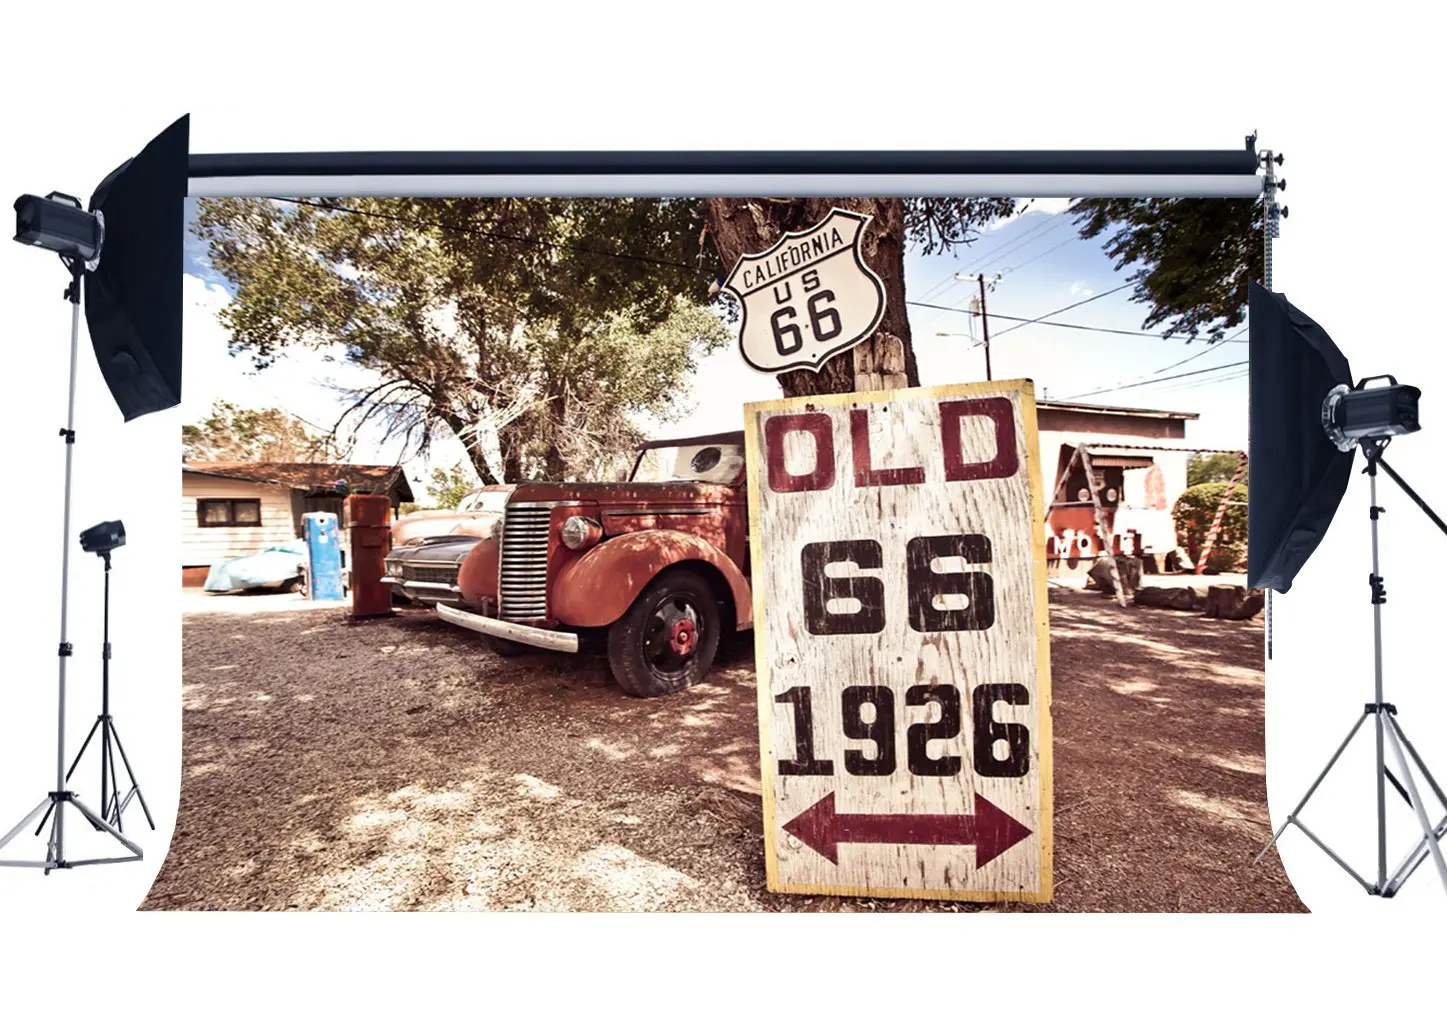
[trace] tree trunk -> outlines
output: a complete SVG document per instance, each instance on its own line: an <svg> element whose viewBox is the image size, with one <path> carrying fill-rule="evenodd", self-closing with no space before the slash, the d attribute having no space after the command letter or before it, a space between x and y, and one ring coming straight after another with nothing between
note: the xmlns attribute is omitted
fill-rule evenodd
<svg viewBox="0 0 1447 1010"><path fill-rule="evenodd" d="M817 374L807 368L778 374L783 393L789 397L919 386L917 365L912 346L905 301L904 266L905 243L903 205L899 199L822 199L712 198L707 200L707 226L726 272L743 254L765 251L787 232L799 232L818 223L835 207L873 216L859 240L864 259L884 283L886 299L884 316L872 336L848 352L831 359Z"/></svg>

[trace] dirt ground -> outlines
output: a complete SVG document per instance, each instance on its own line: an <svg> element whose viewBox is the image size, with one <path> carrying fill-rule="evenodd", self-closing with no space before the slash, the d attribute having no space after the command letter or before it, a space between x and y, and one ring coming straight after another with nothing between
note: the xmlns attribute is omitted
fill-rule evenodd
<svg viewBox="0 0 1447 1010"><path fill-rule="evenodd" d="M1261 621L1241 625L1172 612L1121 609L1094 593L1051 589L1055 752L1055 901L1049 905L980 905L779 895L765 891L754 672L748 639L732 644L708 682L652 702L626 697L614 686L602 656L539 654L507 661L494 656L471 634L415 609L391 619L351 622L345 610L296 606L188 613L184 618L184 775L176 835L144 909L318 909L761 910L1304 911L1273 852L1255 868L1250 861L1270 836L1264 784Z"/></svg>

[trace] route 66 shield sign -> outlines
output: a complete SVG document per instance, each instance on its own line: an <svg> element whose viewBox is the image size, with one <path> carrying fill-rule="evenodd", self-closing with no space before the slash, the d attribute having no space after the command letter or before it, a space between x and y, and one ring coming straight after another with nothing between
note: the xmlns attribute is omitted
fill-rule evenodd
<svg viewBox="0 0 1447 1010"><path fill-rule="evenodd" d="M868 339L882 319L885 307L885 285L863 260L858 240L872 217L835 208L813 228L785 234L769 251L742 255L721 287L742 304L740 348L745 361L756 370L772 373L805 368L818 372L829 359Z"/></svg>

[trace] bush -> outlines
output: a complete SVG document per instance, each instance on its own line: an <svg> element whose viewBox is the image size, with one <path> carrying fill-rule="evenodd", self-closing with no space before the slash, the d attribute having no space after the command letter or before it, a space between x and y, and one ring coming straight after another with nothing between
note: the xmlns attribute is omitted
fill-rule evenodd
<svg viewBox="0 0 1447 1010"><path fill-rule="evenodd" d="M1194 566L1197 561L1218 508L1228 489L1228 482L1208 482L1189 487L1176 501L1172 512L1179 543L1186 549ZM1238 483L1231 493L1231 503L1227 506L1220 531L1208 562L1207 572L1240 571L1245 567L1247 539L1247 486Z"/></svg>

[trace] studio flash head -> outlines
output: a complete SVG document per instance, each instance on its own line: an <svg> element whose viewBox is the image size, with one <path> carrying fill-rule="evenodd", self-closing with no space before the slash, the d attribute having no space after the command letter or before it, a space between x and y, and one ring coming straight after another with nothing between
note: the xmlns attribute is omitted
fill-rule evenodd
<svg viewBox="0 0 1447 1010"><path fill-rule="evenodd" d="M58 253L61 257L93 267L98 263L104 239L104 224L100 214L86 211L79 199L59 192L52 192L46 196L24 195L15 201L16 221L15 241Z"/></svg>
<svg viewBox="0 0 1447 1010"><path fill-rule="evenodd" d="M85 552L105 555L125 545L126 539L123 521L115 520L98 524L80 533L80 544Z"/></svg>
<svg viewBox="0 0 1447 1010"><path fill-rule="evenodd" d="M1378 439L1413 433L1420 430L1418 411L1420 391L1417 387L1397 383L1393 376L1383 375L1361 379L1353 388L1342 383L1331 390L1322 404L1322 421L1328 435L1341 452L1350 452L1362 439ZM1377 379L1387 380L1385 385L1367 386Z"/></svg>

